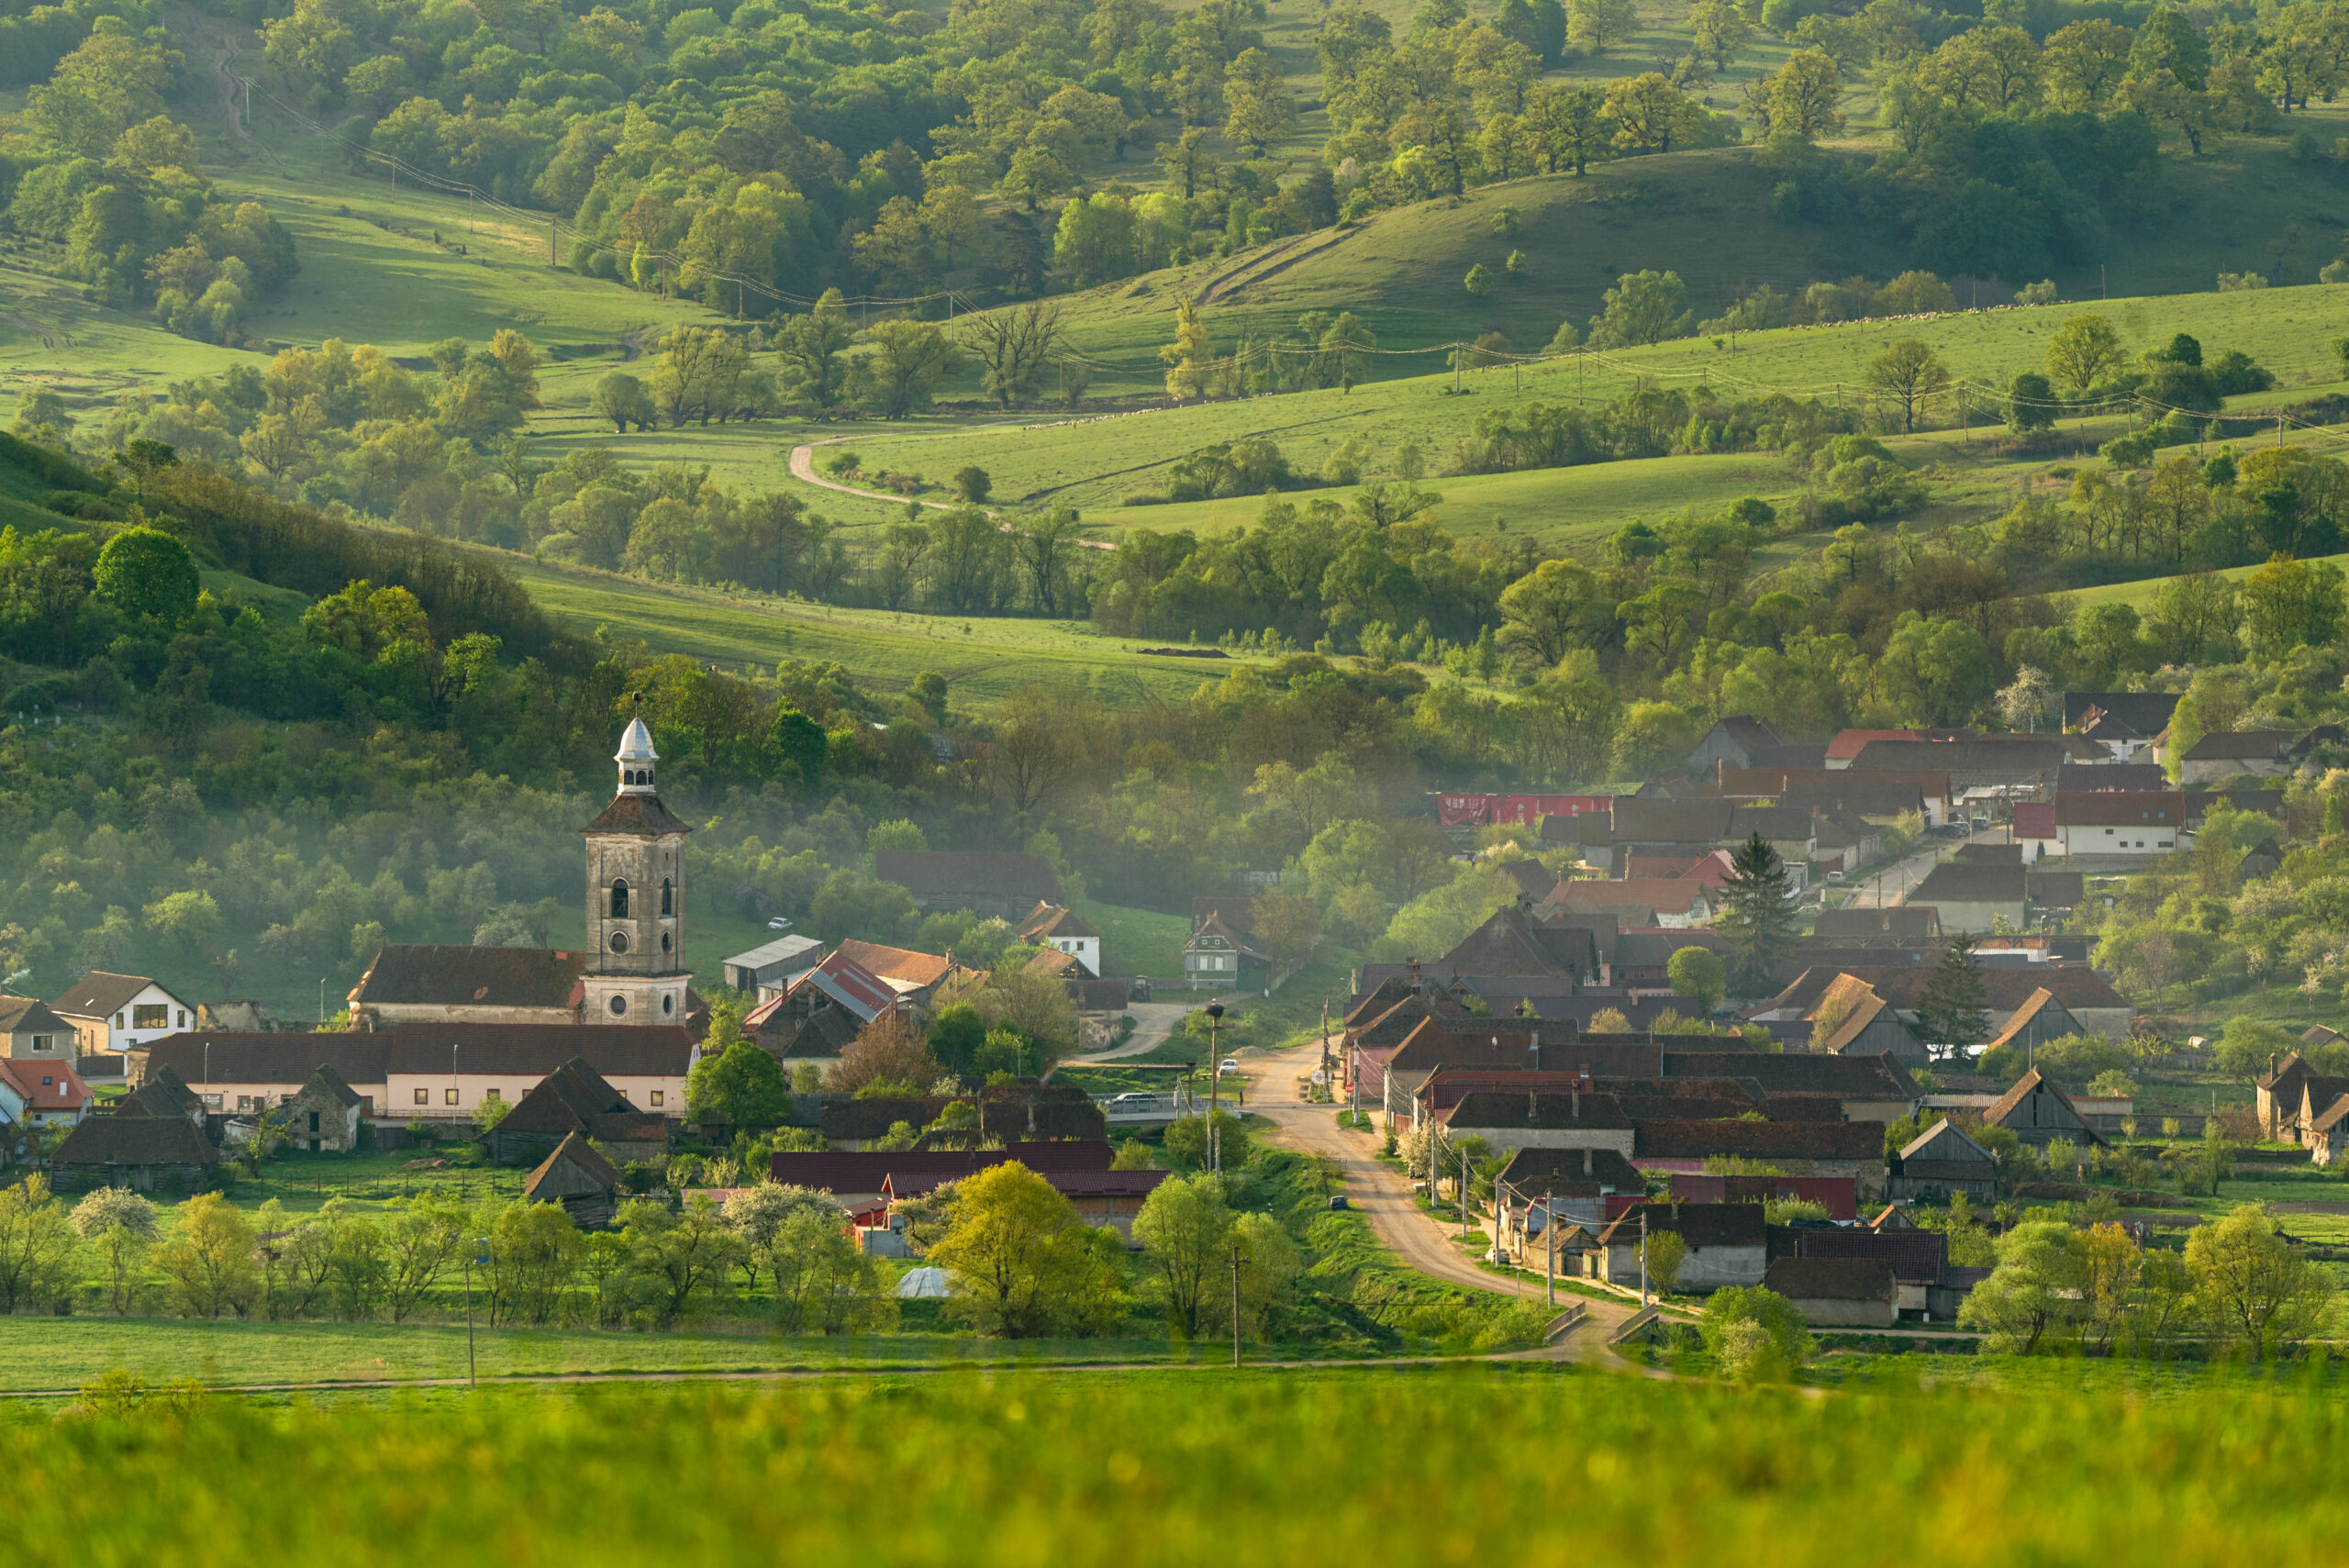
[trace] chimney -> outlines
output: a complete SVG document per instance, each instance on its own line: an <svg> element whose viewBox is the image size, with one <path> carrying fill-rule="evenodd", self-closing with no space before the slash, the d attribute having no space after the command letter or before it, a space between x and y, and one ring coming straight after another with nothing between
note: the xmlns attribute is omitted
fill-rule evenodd
<svg viewBox="0 0 2349 1568"><path fill-rule="evenodd" d="M1540 1033L1537 1028L1531 1035L1531 1046L1533 1061L1533 1067L1536 1072L1541 1071L1541 1047Z"/></svg>
<svg viewBox="0 0 2349 1568"><path fill-rule="evenodd" d="M1528 1119L1530 1127L1538 1118L1537 1096L1535 1090L1528 1089Z"/></svg>
<svg viewBox="0 0 2349 1568"><path fill-rule="evenodd" d="M1410 967L1411 983L1414 989L1418 989L1421 984L1420 966L1417 958L1413 956L1407 960Z"/></svg>
<svg viewBox="0 0 2349 1568"><path fill-rule="evenodd" d="M1584 1174L1586 1179L1594 1174L1593 1152L1590 1146L1586 1145L1582 1149Z"/></svg>

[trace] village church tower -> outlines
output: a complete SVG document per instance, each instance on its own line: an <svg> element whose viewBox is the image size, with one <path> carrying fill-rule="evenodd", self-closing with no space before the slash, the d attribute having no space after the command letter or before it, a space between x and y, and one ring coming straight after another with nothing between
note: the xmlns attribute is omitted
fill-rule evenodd
<svg viewBox="0 0 2349 1568"><path fill-rule="evenodd" d="M618 792L600 815L584 828L587 880L587 936L581 1022L610 1025L675 1025L686 1020L689 976L684 952L683 851L689 827L659 798L653 776L657 757L647 726L632 718L614 759L618 768Z"/></svg>

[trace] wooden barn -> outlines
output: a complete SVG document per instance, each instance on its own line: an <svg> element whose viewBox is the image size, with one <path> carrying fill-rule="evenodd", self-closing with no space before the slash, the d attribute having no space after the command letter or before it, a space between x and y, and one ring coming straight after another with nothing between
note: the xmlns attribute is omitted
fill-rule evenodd
<svg viewBox="0 0 2349 1568"><path fill-rule="evenodd" d="M2023 1143L2041 1149L2062 1138L2080 1146L2101 1146L2105 1140L2093 1129L2063 1090L2034 1068L2027 1072L1984 1116L1986 1125L2003 1127L2015 1133Z"/></svg>
<svg viewBox="0 0 2349 1568"><path fill-rule="evenodd" d="M610 1227L618 1207L618 1171L579 1133L573 1132L529 1175L523 1190L527 1203L559 1203L582 1229L602 1229Z"/></svg>
<svg viewBox="0 0 2349 1568"><path fill-rule="evenodd" d="M1963 1193L1971 1200L1987 1202L1996 1196L1998 1168L1995 1157L1949 1119L1943 1118L1899 1150L1889 1162L1887 1196L1933 1204L1945 1203L1952 1193Z"/></svg>

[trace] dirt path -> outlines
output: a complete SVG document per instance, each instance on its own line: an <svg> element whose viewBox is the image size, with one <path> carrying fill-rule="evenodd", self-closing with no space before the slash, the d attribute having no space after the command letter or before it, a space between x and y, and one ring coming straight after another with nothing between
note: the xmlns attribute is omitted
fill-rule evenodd
<svg viewBox="0 0 2349 1568"><path fill-rule="evenodd" d="M1350 1207L1363 1213L1377 1238L1414 1270L1452 1284L1536 1301L1543 1295L1543 1281L1529 1275L1505 1276L1485 1271L1462 1254L1455 1241L1456 1227L1449 1229L1418 1207L1408 1182L1376 1159L1377 1142L1370 1134L1338 1129L1333 1107L1304 1101L1295 1081L1312 1067L1319 1045L1309 1044L1248 1061L1258 1088L1248 1107L1275 1124L1267 1140L1279 1146L1322 1154L1335 1162L1343 1175ZM1566 1358L1629 1369L1606 1348L1608 1335L1639 1310L1633 1302L1562 1296L1561 1308L1571 1299L1581 1301L1586 1310L1584 1321L1565 1336L1556 1352Z"/></svg>
<svg viewBox="0 0 2349 1568"><path fill-rule="evenodd" d="M814 467L813 453L816 446L839 444L852 439L844 435L816 443L797 445L793 448L789 459L789 472L793 477L818 487L840 493L888 503L901 503L909 500L920 507L943 511L961 510L963 504L921 500L863 488L818 476ZM999 515L992 509L980 508L991 518Z"/></svg>
<svg viewBox="0 0 2349 1568"><path fill-rule="evenodd" d="M1067 1065L1083 1065L1108 1062L1142 1054L1164 1041L1192 1010L1190 1003L1156 1002L1129 1004L1126 1011L1136 1018L1137 1029L1125 1043L1109 1050L1071 1059Z"/></svg>
<svg viewBox="0 0 2349 1568"><path fill-rule="evenodd" d="M815 471L812 453L817 446L840 444L854 439L844 434L820 442L794 446L789 457L789 472L794 478L820 488L886 503L908 503L926 509L954 511L963 509L964 504L925 500L870 490L819 477ZM1076 539L1068 541L1080 549L1104 552L1114 551L1115 545L1102 540ZM984 515L997 521L1000 531L1010 534L1020 531L1012 524L1004 520L996 509L981 506Z"/></svg>

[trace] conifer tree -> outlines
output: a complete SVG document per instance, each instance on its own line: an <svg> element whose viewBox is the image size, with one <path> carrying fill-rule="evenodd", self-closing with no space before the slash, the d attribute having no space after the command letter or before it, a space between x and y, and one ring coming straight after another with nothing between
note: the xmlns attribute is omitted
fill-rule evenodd
<svg viewBox="0 0 2349 1568"><path fill-rule="evenodd" d="M1720 885L1725 906L1716 922L1716 929L1730 943L1731 984L1740 995L1754 996L1768 993L1779 961L1795 940L1796 902L1788 873L1775 850L1756 832L1732 853L1731 873Z"/></svg>
<svg viewBox="0 0 2349 1568"><path fill-rule="evenodd" d="M1961 935L1954 939L1918 1001L1919 1020L1929 1044L1937 1048L1937 1055L1962 1056L1965 1048L1979 1042L1987 1035L1987 992L1970 937Z"/></svg>

